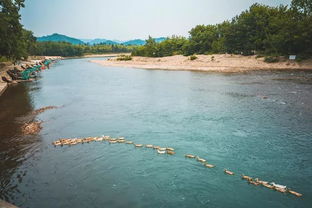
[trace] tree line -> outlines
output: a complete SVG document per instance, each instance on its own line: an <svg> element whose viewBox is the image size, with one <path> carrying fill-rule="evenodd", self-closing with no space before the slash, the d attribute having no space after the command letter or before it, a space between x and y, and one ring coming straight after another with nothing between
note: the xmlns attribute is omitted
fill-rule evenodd
<svg viewBox="0 0 312 208"><path fill-rule="evenodd" d="M20 22L20 16L19 11L24 5L24 0L0 0L0 62L3 58L14 60L25 58L30 55L80 56L84 54L91 54L127 52L132 52L132 55L154 57L160 57L181 54L185 55L200 54L223 53L230 53L248 55L257 54L274 56L295 54L305 58L312 56L312 0L292 0L291 6L282 6L272 7L260 4L254 4L247 10L238 15L231 20L219 24L211 25L198 25L190 30L188 38L177 36L173 36L159 43L150 37L144 46L104 45L102 44L93 46L85 45L73 45L69 43L61 42L37 42L31 31L24 29Z"/></svg>
<svg viewBox="0 0 312 208"><path fill-rule="evenodd" d="M134 46L128 46L117 44L107 45L109 44L99 44L91 46L86 44L84 45L74 45L70 43L64 42L36 42L34 46L34 47L31 48L30 54L34 55L45 56L62 56L66 57L73 56L81 56L87 54L93 54L114 53L121 53L132 52Z"/></svg>
<svg viewBox="0 0 312 208"><path fill-rule="evenodd" d="M272 7L256 3L247 10L238 15L229 21L224 21L223 23L214 25L198 25L189 31L189 38L173 36L160 43L156 43L150 36L145 45L134 49L131 55L139 56L158 57L169 56L179 54L185 55L200 54L225 53L248 55L257 54L274 56L295 54L303 58L312 57L312 0L293 0L290 7L281 5L276 7Z"/></svg>

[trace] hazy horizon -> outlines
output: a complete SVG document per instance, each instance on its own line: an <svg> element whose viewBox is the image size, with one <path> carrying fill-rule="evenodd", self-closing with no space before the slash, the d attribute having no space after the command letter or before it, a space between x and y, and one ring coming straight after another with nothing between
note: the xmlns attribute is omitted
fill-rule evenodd
<svg viewBox="0 0 312 208"><path fill-rule="evenodd" d="M153 37L165 37L175 35L188 36L188 31L195 26L199 24L216 24L232 18L248 8L253 4L258 3L274 6L282 4L289 4L292 0L277 0L273 2L269 0L241 0L231 1L221 0L217 1L207 0L199 0L196 2L189 0L173 0L169 1L161 0L157 1L135 0L118 0L114 1L98 0L83 1L81 0L69 0L65 1L57 0L52 1L44 0L26 0L25 7L21 12L22 18L22 23L26 29L32 30L35 36L43 36L57 33L81 39L89 39L102 38L116 40L145 39L150 35Z"/></svg>

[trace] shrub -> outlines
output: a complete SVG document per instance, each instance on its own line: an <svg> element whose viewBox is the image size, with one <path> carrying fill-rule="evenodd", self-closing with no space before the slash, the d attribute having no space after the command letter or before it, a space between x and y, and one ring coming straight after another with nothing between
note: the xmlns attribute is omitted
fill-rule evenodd
<svg viewBox="0 0 312 208"><path fill-rule="evenodd" d="M189 59L190 60L192 61L197 59L198 57L194 55L191 55Z"/></svg>
<svg viewBox="0 0 312 208"><path fill-rule="evenodd" d="M130 55L120 55L119 57L118 55L117 61L127 61L132 60L132 56Z"/></svg>
<svg viewBox="0 0 312 208"><path fill-rule="evenodd" d="M3 56L0 56L0 62L5 62L12 61L8 58Z"/></svg>
<svg viewBox="0 0 312 208"><path fill-rule="evenodd" d="M213 55L211 58L211 61L214 61L215 59L215 57Z"/></svg>
<svg viewBox="0 0 312 208"><path fill-rule="evenodd" d="M305 54L301 54L297 55L297 56L295 61L299 62L303 61L307 59L310 59L311 57L311 55Z"/></svg>
<svg viewBox="0 0 312 208"><path fill-rule="evenodd" d="M279 58L276 56L267 56L264 58L264 62L270 63L274 63L279 62Z"/></svg>

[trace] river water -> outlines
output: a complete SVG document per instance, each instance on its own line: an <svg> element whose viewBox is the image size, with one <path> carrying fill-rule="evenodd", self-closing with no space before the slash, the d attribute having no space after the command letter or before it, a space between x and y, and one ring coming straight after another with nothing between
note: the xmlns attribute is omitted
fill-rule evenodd
<svg viewBox="0 0 312 208"><path fill-rule="evenodd" d="M62 61L42 73L39 81L11 86L0 99L0 197L23 208L88 207L196 207L247 207L312 207L312 72L257 72L230 74L151 70L105 67L89 62L90 59L71 59ZM109 144L100 142L66 147L54 147L50 142L65 137L84 137L101 135L122 136L137 143L174 147L177 155L160 155L148 148L137 149L127 144ZM43 122L43 128L39 135L22 137L20 128L26 116L34 110L49 105L61 106L60 108L47 111L36 117ZM265 180L285 185L305 195L301 198L273 191L263 187L250 185L240 179L242 173ZM212 170L193 160L184 158L184 154L194 154L207 159L209 163L216 165ZM223 173L224 168L234 171L236 175L230 176Z"/></svg>

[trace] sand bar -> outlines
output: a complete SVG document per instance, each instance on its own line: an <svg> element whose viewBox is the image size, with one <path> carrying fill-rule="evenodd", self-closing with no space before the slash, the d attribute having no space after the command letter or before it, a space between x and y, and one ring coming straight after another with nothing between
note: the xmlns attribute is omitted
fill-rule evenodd
<svg viewBox="0 0 312 208"><path fill-rule="evenodd" d="M215 55L197 55L197 59L192 61L188 57L180 55L159 58L143 57L135 57L130 61L117 61L116 58L111 58L107 60L92 60L91 62L106 66L122 67L137 68L150 69L173 70L201 71L210 72L226 72L230 73L239 72L243 72L255 70L312 70L312 60L306 60L299 63L294 61L284 60L277 63L268 63L264 62L264 58L256 58L256 56L246 56L226 54L219 54Z"/></svg>
<svg viewBox="0 0 312 208"><path fill-rule="evenodd" d="M108 54L94 54L84 55L83 57L87 58L100 57L116 57L122 54L125 55L132 55L129 53L110 53Z"/></svg>

